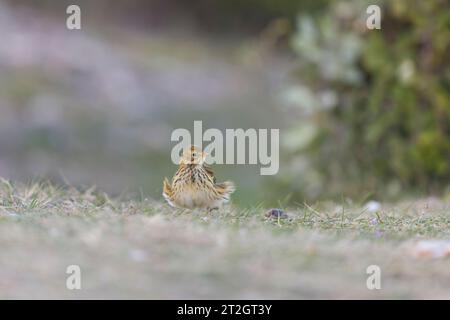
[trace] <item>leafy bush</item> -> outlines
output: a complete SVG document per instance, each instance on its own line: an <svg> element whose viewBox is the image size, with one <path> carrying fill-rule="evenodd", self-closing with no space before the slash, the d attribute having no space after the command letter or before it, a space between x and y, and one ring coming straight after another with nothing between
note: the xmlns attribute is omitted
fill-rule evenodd
<svg viewBox="0 0 450 320"><path fill-rule="evenodd" d="M361 196L363 190L385 195L396 195L405 191L435 192L447 187L450 179L450 6L448 2L437 0L419 1L397 0L379 3L382 9L381 30L368 30L365 24L367 3L359 1L341 2L331 5L319 19L314 20L307 16L299 17L297 30L291 44L298 57L299 65L296 85L285 93L284 98L295 107L291 110L299 115L284 139L284 145L290 154L288 168L281 184L297 191L297 196L320 197L323 193L356 195Z"/></svg>

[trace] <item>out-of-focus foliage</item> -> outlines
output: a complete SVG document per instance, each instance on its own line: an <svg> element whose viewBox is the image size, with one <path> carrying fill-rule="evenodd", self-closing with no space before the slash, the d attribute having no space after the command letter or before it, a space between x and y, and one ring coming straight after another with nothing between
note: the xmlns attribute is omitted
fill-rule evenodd
<svg viewBox="0 0 450 320"><path fill-rule="evenodd" d="M271 65L262 67L258 37L236 33L236 37L222 37L206 28L194 31L186 20L173 18L165 20L166 28L155 27L160 21L156 16L167 17L163 8L150 10L143 1L76 1L81 7L82 30L67 30L65 22L67 5L74 2L68 0L54 1L0 0L0 157L0 176L11 180L27 181L39 177L76 186L96 185L111 194L127 193L139 197L161 198L162 179L173 175L176 169L170 158L171 149L176 143L171 141L171 132L178 127L192 130L194 120L202 120L205 128L254 128L281 127L282 120L276 107L279 103L275 97L280 84L272 78L286 72L284 59L276 53L266 55ZM260 191L265 184L257 166L214 166L218 179L230 179L239 186L239 191L233 197L233 203L253 205L266 197ZM143 25L137 26L134 19L128 20L137 11L152 13ZM114 17L121 5L124 9L123 16ZM173 7L177 5L168 0L163 6ZM155 1L149 1L148 5L156 6Z"/></svg>
<svg viewBox="0 0 450 320"><path fill-rule="evenodd" d="M367 30L366 25L366 7L374 2L355 1L334 3L317 20L301 14L298 20L298 28L292 40L292 46L298 56L299 66L296 76L299 82L283 96L299 116L284 138L284 146L290 153L289 165L281 182L288 190L295 190L297 197L319 197L326 194L363 196L362 192L394 196L400 192L417 190L438 193L448 186L450 177L450 2L438 0L421 1L397 0L377 3L382 9L381 30Z"/></svg>
<svg viewBox="0 0 450 320"><path fill-rule="evenodd" d="M78 0L74 3L79 5L86 14L93 16L101 16L105 18L114 18L119 17L124 20L132 21L137 24L153 27L180 26L179 22L207 33L214 32L223 32L238 35L245 33L258 33L272 20L280 17L294 19L297 13L301 11L316 12L322 8L330 0L204 0L118 0L114 1L106 0ZM43 0L39 1L21 0L7 0L10 4L33 6L38 8L57 12L63 10L75 1L67 0Z"/></svg>

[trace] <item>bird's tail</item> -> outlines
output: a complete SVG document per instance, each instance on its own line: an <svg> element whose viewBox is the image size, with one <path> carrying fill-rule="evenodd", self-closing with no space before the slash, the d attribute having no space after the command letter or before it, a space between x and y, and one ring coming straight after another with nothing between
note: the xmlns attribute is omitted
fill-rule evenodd
<svg viewBox="0 0 450 320"><path fill-rule="evenodd" d="M219 193L224 199L224 200L228 201L230 197L230 196L236 189L235 185L233 182L229 181L225 181L225 182L217 184L216 186Z"/></svg>

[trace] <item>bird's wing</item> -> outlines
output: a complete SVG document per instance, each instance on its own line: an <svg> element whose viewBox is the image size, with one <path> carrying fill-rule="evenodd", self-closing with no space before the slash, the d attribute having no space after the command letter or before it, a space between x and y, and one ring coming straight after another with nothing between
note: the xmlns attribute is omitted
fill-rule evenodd
<svg viewBox="0 0 450 320"><path fill-rule="evenodd" d="M208 175L213 181L213 183L216 183L216 179L214 173L210 167L206 165L203 166L205 170Z"/></svg>
<svg viewBox="0 0 450 320"><path fill-rule="evenodd" d="M170 204L172 196L173 192L172 193L172 188L168 179L166 177L163 182L163 195L167 202L168 201Z"/></svg>

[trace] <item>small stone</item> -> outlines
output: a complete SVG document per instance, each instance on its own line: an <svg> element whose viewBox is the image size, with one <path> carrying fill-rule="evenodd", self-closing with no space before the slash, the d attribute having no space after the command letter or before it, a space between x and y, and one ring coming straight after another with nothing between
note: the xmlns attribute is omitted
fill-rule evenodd
<svg viewBox="0 0 450 320"><path fill-rule="evenodd" d="M281 209L275 208L271 208L273 209L268 210L266 214L266 217L271 218L281 218L283 219L288 217L288 215Z"/></svg>
<svg viewBox="0 0 450 320"><path fill-rule="evenodd" d="M445 258L450 256L450 241L446 240L422 240L414 244L415 245L411 249L411 253L414 258L431 259Z"/></svg>

